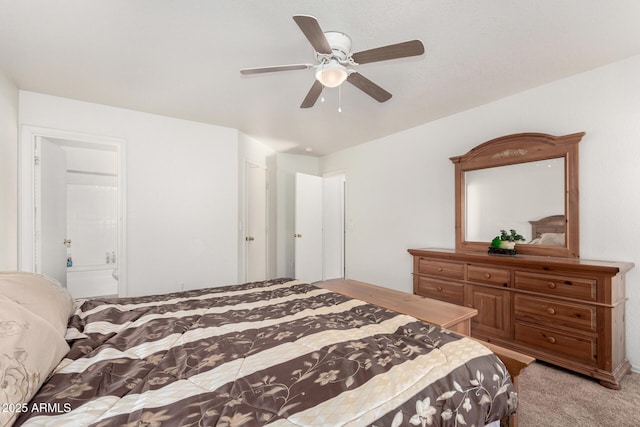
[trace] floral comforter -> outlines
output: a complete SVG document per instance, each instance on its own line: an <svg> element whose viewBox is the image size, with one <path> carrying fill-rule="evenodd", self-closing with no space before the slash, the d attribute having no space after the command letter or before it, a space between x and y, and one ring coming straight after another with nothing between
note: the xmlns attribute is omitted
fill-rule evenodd
<svg viewBox="0 0 640 427"><path fill-rule="evenodd" d="M496 356L477 342L407 316L298 281L283 279L146 297L90 300L85 302L71 318L67 335L72 349L28 406L42 409L21 414L15 425L34 426L250 426L259 425L292 426L369 425L379 426L452 425L480 426L514 413L517 399L508 372Z"/></svg>

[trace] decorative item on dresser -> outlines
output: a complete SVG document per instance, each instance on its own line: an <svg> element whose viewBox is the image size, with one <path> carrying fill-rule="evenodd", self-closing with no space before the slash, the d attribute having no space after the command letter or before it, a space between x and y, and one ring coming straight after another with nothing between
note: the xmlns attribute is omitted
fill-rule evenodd
<svg viewBox="0 0 640 427"><path fill-rule="evenodd" d="M583 260L579 258L579 166L578 145L585 133L557 136L536 133L523 133L500 137L476 146L464 155L450 158L455 166L455 249L408 249L414 258L414 293L477 309L479 314L472 320L471 336L528 354L537 358L597 378L603 386L619 390L621 378L631 369L625 354L625 273L634 267L633 263ZM514 256L486 254L490 242L496 223L512 227L531 224L532 234L529 244L516 244L518 254ZM496 209L492 194L504 195L504 181L514 186L523 206L507 211Z"/></svg>

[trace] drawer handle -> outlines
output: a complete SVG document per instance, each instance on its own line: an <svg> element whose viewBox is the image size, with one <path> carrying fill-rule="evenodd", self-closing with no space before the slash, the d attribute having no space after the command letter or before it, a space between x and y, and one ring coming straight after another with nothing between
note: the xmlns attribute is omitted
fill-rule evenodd
<svg viewBox="0 0 640 427"><path fill-rule="evenodd" d="M444 289L443 288L439 286L435 289L440 292Z"/></svg>
<svg viewBox="0 0 640 427"><path fill-rule="evenodd" d="M485 279L489 279L491 278L491 274L489 273L485 273L484 275Z"/></svg>
<svg viewBox="0 0 640 427"><path fill-rule="evenodd" d="M473 305L471 304L466 304L466 307L471 308L473 308Z"/></svg>
<svg viewBox="0 0 640 427"><path fill-rule="evenodd" d="M555 344L556 343L556 339L554 337L550 336L549 336L545 338L547 339L547 341L552 344Z"/></svg>
<svg viewBox="0 0 640 427"><path fill-rule="evenodd" d="M549 282L548 285L549 288L551 289L555 289L557 285L555 285L557 284L553 282Z"/></svg>
<svg viewBox="0 0 640 427"><path fill-rule="evenodd" d="M546 310L548 314L552 315L556 314L556 310L554 308L550 307L549 306Z"/></svg>
<svg viewBox="0 0 640 427"><path fill-rule="evenodd" d="M443 270L443 268L442 267L438 267L437 271L438 269L438 272L442 272Z"/></svg>

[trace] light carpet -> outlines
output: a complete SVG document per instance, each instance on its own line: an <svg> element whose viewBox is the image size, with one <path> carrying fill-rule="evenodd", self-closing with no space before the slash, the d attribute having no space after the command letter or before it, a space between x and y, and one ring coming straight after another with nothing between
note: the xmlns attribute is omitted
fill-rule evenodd
<svg viewBox="0 0 640 427"><path fill-rule="evenodd" d="M622 390L612 390L601 386L597 380L540 362L535 362L524 370L520 375L519 408L519 427L570 427L574 426L587 427L631 426L636 427L640 426L640 373L631 373L622 380Z"/></svg>

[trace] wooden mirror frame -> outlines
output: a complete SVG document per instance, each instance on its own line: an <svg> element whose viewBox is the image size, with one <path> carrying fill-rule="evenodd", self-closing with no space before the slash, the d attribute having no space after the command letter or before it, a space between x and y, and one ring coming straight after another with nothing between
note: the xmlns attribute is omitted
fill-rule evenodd
<svg viewBox="0 0 640 427"><path fill-rule="evenodd" d="M558 137L540 133L524 133L508 135L491 140L477 146L464 155L449 158L455 164L455 249L482 252L487 252L490 242L482 242L466 241L465 194L465 172L475 170L564 157L565 177L565 211L566 225L565 246L516 245L516 249L519 254L579 258L579 158L578 143L586 133L582 132Z"/></svg>

